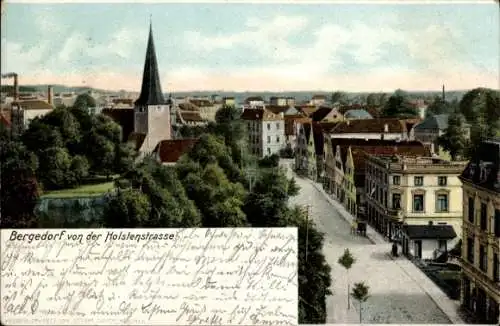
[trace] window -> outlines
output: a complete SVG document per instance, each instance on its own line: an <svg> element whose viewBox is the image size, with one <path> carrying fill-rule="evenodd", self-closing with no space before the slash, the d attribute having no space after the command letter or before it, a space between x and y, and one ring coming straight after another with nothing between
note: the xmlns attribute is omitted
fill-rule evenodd
<svg viewBox="0 0 500 326"><path fill-rule="evenodd" d="M162 112L162 107L161 106L157 106L156 109L157 112Z"/></svg>
<svg viewBox="0 0 500 326"><path fill-rule="evenodd" d="M251 123L249 122L247 123L248 129L249 130L251 130Z"/></svg>
<svg viewBox="0 0 500 326"><path fill-rule="evenodd" d="M276 129L279 130L280 128L280 124L278 123L276 123Z"/></svg>
<svg viewBox="0 0 500 326"><path fill-rule="evenodd" d="M417 186L423 186L423 176L418 176L414 177L414 185Z"/></svg>
<svg viewBox="0 0 500 326"><path fill-rule="evenodd" d="M401 209L401 194L392 194L392 208L395 209Z"/></svg>
<svg viewBox="0 0 500 326"><path fill-rule="evenodd" d="M438 248L441 250L446 250L447 244L446 240L438 240Z"/></svg>
<svg viewBox="0 0 500 326"><path fill-rule="evenodd" d="M271 124L269 123L267 123L267 129L270 130L271 128Z"/></svg>
<svg viewBox="0 0 500 326"><path fill-rule="evenodd" d="M417 194L413 195L413 211L416 212L423 212L424 210L424 195L422 194Z"/></svg>
<svg viewBox="0 0 500 326"><path fill-rule="evenodd" d="M267 143L270 143L271 141L271 137L269 136L267 136Z"/></svg>
<svg viewBox="0 0 500 326"><path fill-rule="evenodd" d="M280 143L280 138L278 135L276 138L276 142L279 143Z"/></svg>
<svg viewBox="0 0 500 326"><path fill-rule="evenodd" d="M496 237L500 237L500 210L496 209L495 211L494 222L494 234Z"/></svg>
<svg viewBox="0 0 500 326"><path fill-rule="evenodd" d="M480 210L480 226L481 230L487 230L487 207L486 203L481 203Z"/></svg>
<svg viewBox="0 0 500 326"><path fill-rule="evenodd" d="M472 223L474 223L474 198L470 197L469 196L468 203L468 221Z"/></svg>
<svg viewBox="0 0 500 326"><path fill-rule="evenodd" d="M487 255L487 251L484 245L480 245L479 252L479 256L480 260L479 263L479 267L483 272L487 272L488 259Z"/></svg>
<svg viewBox="0 0 500 326"><path fill-rule="evenodd" d="M436 200L436 212L447 212L448 210L448 195L446 194L438 194Z"/></svg>
<svg viewBox="0 0 500 326"><path fill-rule="evenodd" d="M467 261L472 264L474 264L474 239L470 237L468 237L467 240Z"/></svg>
<svg viewBox="0 0 500 326"><path fill-rule="evenodd" d="M400 176L393 176L393 185L400 185L401 179L400 181Z"/></svg>
<svg viewBox="0 0 500 326"><path fill-rule="evenodd" d="M447 177L445 176L439 176L438 179L438 185L441 186L446 186L447 184Z"/></svg>
<svg viewBox="0 0 500 326"><path fill-rule="evenodd" d="M267 148L267 153L270 154L271 154L271 149L269 148Z"/></svg>

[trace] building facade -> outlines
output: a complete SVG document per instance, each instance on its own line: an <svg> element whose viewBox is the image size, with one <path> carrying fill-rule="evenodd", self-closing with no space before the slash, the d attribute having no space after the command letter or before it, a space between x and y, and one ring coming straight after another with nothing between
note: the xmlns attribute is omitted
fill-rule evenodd
<svg viewBox="0 0 500 326"><path fill-rule="evenodd" d="M462 192L461 183L458 177L467 162L451 162L433 158L396 156L369 155L366 161L365 197L368 221L375 226L378 231L391 240L401 240L401 228L403 224L414 225L451 225L460 237L462 225Z"/></svg>
<svg viewBox="0 0 500 326"><path fill-rule="evenodd" d="M248 145L251 153L259 157L263 157L274 154L279 154L280 150L285 147L285 128L284 119L282 114L275 114L263 108L256 109L245 109L240 117L247 124L248 136Z"/></svg>
<svg viewBox="0 0 500 326"><path fill-rule="evenodd" d="M464 308L473 313L479 322L487 324L499 324L500 315L500 280L499 273L500 265L499 261L500 257L500 167L500 139L484 142L463 172L460 178L463 183L463 210L462 255L461 263L462 267L461 303Z"/></svg>

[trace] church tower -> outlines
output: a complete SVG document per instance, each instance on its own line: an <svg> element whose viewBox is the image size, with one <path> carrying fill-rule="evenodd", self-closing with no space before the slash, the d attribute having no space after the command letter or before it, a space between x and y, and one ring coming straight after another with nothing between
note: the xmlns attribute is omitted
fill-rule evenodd
<svg viewBox="0 0 500 326"><path fill-rule="evenodd" d="M144 141L138 151L144 154L152 152L158 143L162 140L166 140L171 139L172 131L170 108L170 101L166 101L163 95L161 87L157 61L154 44L152 28L151 22L150 27L145 60L141 90L139 98L135 101L134 114L134 132L145 136Z"/></svg>

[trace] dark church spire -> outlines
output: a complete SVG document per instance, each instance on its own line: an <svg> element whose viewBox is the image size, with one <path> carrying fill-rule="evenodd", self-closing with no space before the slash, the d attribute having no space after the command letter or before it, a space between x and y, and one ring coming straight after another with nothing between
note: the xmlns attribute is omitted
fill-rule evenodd
<svg viewBox="0 0 500 326"><path fill-rule="evenodd" d="M142 84L141 91L139 98L136 100L135 105L139 106L154 105L158 105L165 104L164 97L162 93L155 50L153 36L152 28L152 24L150 21L150 28L148 41L145 62L144 67Z"/></svg>

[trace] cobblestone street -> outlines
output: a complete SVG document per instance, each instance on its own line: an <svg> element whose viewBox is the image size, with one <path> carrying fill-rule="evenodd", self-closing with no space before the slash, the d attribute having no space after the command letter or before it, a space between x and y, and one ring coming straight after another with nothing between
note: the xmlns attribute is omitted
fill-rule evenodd
<svg viewBox="0 0 500 326"><path fill-rule="evenodd" d="M319 230L325 233L325 241L324 254L332 269L332 289L333 295L328 298L327 303L328 318L326 323L359 323L359 308L357 303L348 311L347 306L347 284L363 281L370 287L370 297L367 302L363 304L363 323L421 323L450 324L450 320L414 279L393 260L388 255L390 248L390 244L373 244L369 239L359 236L350 234L350 225L326 199L323 194L314 187L309 180L295 176L297 183L301 188L300 194L291 199L291 204L310 205L311 216ZM346 247L353 253L356 260L350 271L348 277L344 268L336 262ZM288 174L292 176L290 169Z"/></svg>

